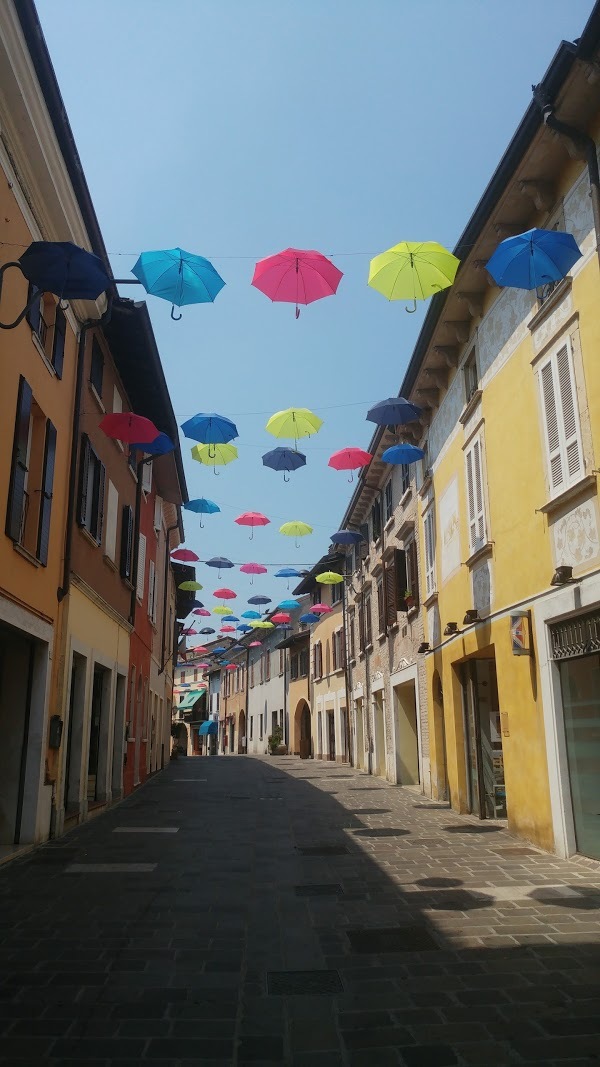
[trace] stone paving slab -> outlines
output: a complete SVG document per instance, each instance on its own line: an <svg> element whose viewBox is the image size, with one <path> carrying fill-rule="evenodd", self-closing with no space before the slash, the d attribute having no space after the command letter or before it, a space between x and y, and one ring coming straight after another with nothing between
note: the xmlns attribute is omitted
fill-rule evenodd
<svg viewBox="0 0 600 1067"><path fill-rule="evenodd" d="M600 865L578 858L564 862L512 837L502 823L481 824L428 801L415 790L393 787L348 768L291 758L223 757L211 759L188 758L168 767L124 803L68 835L2 867L0 871L0 1064L93 1067L289 1064L304 1066L492 1067L505 1064L590 1065L600 1060ZM195 784L204 779L201 799Z"/></svg>

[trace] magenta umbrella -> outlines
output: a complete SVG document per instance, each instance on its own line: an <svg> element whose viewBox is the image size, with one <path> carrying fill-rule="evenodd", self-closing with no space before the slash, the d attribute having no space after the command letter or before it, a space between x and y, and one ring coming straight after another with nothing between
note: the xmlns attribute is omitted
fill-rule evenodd
<svg viewBox="0 0 600 1067"><path fill-rule="evenodd" d="M353 481L353 471L369 465L372 459L371 454L357 447L346 447L332 454L329 459L328 465L336 470L348 470L351 472L349 482Z"/></svg>
<svg viewBox="0 0 600 1067"><path fill-rule="evenodd" d="M237 525L251 526L250 539L253 539L254 533L254 528L258 526L264 526L270 523L270 521L264 514L257 512L245 512L239 516L234 520Z"/></svg>
<svg viewBox="0 0 600 1067"><path fill-rule="evenodd" d="M252 563L247 563L240 566L240 572L251 575L250 584L253 585L253 576L259 574L267 573L267 569L265 566L251 562Z"/></svg>
<svg viewBox="0 0 600 1067"><path fill-rule="evenodd" d="M331 607L325 604L320 603L315 605L311 606L310 611L315 614L324 614L329 613L332 611Z"/></svg>
<svg viewBox="0 0 600 1067"><path fill-rule="evenodd" d="M343 274L328 258L318 251L289 248L279 253L260 260L256 263L251 283L273 301L296 303L296 319L300 313L299 304L308 304L316 300L335 294Z"/></svg>

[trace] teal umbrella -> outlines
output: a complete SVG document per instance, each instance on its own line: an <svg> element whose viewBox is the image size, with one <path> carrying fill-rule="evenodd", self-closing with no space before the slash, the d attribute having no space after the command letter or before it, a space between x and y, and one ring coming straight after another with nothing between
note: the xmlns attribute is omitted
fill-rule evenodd
<svg viewBox="0 0 600 1067"><path fill-rule="evenodd" d="M208 259L177 248L169 250L142 252L131 271L149 293L172 303L171 316L175 321L183 316L174 314L175 306L180 307L190 304L213 302L225 283Z"/></svg>

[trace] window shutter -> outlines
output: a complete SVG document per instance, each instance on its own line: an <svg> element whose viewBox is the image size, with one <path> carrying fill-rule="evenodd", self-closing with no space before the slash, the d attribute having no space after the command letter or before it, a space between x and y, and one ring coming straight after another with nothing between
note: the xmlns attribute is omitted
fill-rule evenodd
<svg viewBox="0 0 600 1067"><path fill-rule="evenodd" d="M406 553L404 550L396 549L394 555L394 584L396 601L395 608L396 612L407 610L405 595L406 591L410 588L408 582Z"/></svg>
<svg viewBox="0 0 600 1067"><path fill-rule="evenodd" d="M157 495L155 499L154 514L154 521L153 525L156 532L160 531L162 527L162 499Z"/></svg>
<svg viewBox="0 0 600 1067"><path fill-rule="evenodd" d="M572 364L568 345L564 345L558 352L556 356L556 366L559 386L564 440L566 474L570 483L576 481L582 470L582 455L576 406L576 398Z"/></svg>
<svg viewBox="0 0 600 1067"><path fill-rule="evenodd" d="M156 620L156 577L155 564L153 560L150 560L149 565L148 588L148 614L153 624ZM195 676L195 680L197 680L197 671L194 671Z"/></svg>
<svg viewBox="0 0 600 1067"><path fill-rule="evenodd" d="M560 435L556 402L555 387L552 363L550 360L541 370L541 385L546 426L548 454L551 490L556 491L562 487L564 480L560 443Z"/></svg>
<svg viewBox="0 0 600 1067"><path fill-rule="evenodd" d="M417 550L417 544L414 538L409 544L405 553L406 575L407 584L406 588L410 590L414 600L414 606L418 605L420 601L419 576Z"/></svg>
<svg viewBox="0 0 600 1067"><path fill-rule="evenodd" d="M364 559L367 557L369 550L369 526L367 522L359 527L359 531L362 535L362 539L358 547L357 559Z"/></svg>
<svg viewBox="0 0 600 1067"><path fill-rule="evenodd" d="M51 421L46 420L46 435L42 477L39 528L38 526L37 558L44 566L47 565L49 541L53 483L54 474L57 431Z"/></svg>
<svg viewBox="0 0 600 1067"><path fill-rule="evenodd" d="M93 339L92 350L90 376L90 381L99 397L102 398L103 373L104 365L104 359L102 350L96 338Z"/></svg>
<svg viewBox="0 0 600 1067"><path fill-rule="evenodd" d="M364 651L365 647L365 616L364 601L361 597L359 604L358 618L359 630L359 647L360 651Z"/></svg>
<svg viewBox="0 0 600 1067"><path fill-rule="evenodd" d="M385 598L384 580L383 577L377 582L377 600L378 622L378 633L381 634L385 631L385 620L386 616L385 605Z"/></svg>
<svg viewBox="0 0 600 1067"><path fill-rule="evenodd" d="M55 319L53 335L52 357L51 361L58 377L62 378L63 365L64 361L64 354L66 327L66 316L58 303L55 308Z"/></svg>
<svg viewBox="0 0 600 1067"><path fill-rule="evenodd" d="M113 413L122 413L123 407L123 403L121 395L116 385L113 388L113 405L112 409Z"/></svg>
<svg viewBox="0 0 600 1067"><path fill-rule="evenodd" d="M25 378L21 376L19 382L12 459L11 473L8 497L5 529L7 536L15 542L20 542L27 468L27 454L32 398L32 391Z"/></svg>
<svg viewBox="0 0 600 1067"><path fill-rule="evenodd" d="M31 283L29 282L27 298L28 305L35 292L35 299L29 308L26 314L26 320L35 333L39 335L40 326L42 293Z"/></svg>
<svg viewBox="0 0 600 1067"><path fill-rule="evenodd" d="M371 595L369 594L365 599L365 604L364 608L365 616L365 639L366 645L372 645L372 616Z"/></svg>
<svg viewBox="0 0 600 1067"><path fill-rule="evenodd" d="M477 439L474 443L473 448L473 461L475 508L476 526L476 535L478 545L482 545L485 541L486 537L486 531L483 489L482 462L481 440Z"/></svg>
<svg viewBox="0 0 600 1067"><path fill-rule="evenodd" d="M426 556L426 594L428 595L435 590L435 547L434 524L434 516L433 509L430 509L425 517L424 524L424 533Z"/></svg>
<svg viewBox="0 0 600 1067"><path fill-rule="evenodd" d="M131 579L132 555L133 531L133 511L130 505L125 505L122 510L121 541L120 568L120 573L122 578L127 579Z"/></svg>
<svg viewBox="0 0 600 1067"><path fill-rule="evenodd" d="M104 523L104 504L105 492L106 470L103 464L98 461L98 483L97 498L95 502L96 521L94 535L100 545L102 542Z"/></svg>
<svg viewBox="0 0 600 1067"><path fill-rule="evenodd" d="M475 495L473 471L473 452L471 448L465 455L467 492L469 533L469 537L471 549L476 545L477 538L475 511Z"/></svg>
<svg viewBox="0 0 600 1067"><path fill-rule="evenodd" d="M79 493L78 518L78 523L83 526L86 526L86 521L88 506L87 496L90 458L90 444L89 439L86 434L82 434L80 449Z"/></svg>
<svg viewBox="0 0 600 1067"><path fill-rule="evenodd" d="M106 556L114 562L116 553L116 542L119 498L117 489L110 479L108 483L106 525L105 550Z"/></svg>
<svg viewBox="0 0 600 1067"><path fill-rule="evenodd" d="M152 461L143 463L142 473L142 490L147 494L151 493L152 483Z"/></svg>
<svg viewBox="0 0 600 1067"><path fill-rule="evenodd" d="M146 536L140 533L139 537L138 560L137 572L136 595L139 600L143 600L145 581L146 544Z"/></svg>
<svg viewBox="0 0 600 1067"><path fill-rule="evenodd" d="M333 671L336 671L338 667L338 659L337 636L337 632L334 632L332 639L332 651Z"/></svg>

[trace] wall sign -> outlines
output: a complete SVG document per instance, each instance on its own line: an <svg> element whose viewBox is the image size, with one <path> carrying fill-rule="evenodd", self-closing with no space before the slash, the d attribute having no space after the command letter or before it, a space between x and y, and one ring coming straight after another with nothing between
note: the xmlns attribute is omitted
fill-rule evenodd
<svg viewBox="0 0 600 1067"><path fill-rule="evenodd" d="M532 655L531 632L531 624L530 613L526 611L512 613L510 616L510 632L512 652L515 656Z"/></svg>

